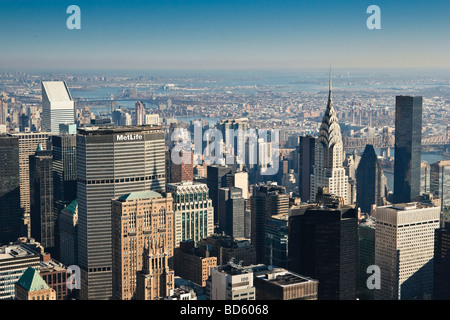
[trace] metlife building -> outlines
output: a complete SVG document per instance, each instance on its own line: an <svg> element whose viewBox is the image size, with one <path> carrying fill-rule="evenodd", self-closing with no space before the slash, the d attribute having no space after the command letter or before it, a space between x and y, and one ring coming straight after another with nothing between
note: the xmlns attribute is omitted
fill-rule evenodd
<svg viewBox="0 0 450 320"><path fill-rule="evenodd" d="M111 199L118 197L131 192L146 191L165 191L165 167L164 134L160 126L127 126L125 127L87 127L78 129L77 138L77 184L78 210L79 264L81 271L81 285L80 298L97 300L110 299L112 295L112 258Z"/></svg>

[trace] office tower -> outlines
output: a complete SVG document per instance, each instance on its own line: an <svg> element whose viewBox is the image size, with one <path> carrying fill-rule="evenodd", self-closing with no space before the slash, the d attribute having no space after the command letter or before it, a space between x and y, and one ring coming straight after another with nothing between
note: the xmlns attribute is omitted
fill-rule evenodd
<svg viewBox="0 0 450 320"><path fill-rule="evenodd" d="M200 286L204 287L206 286L206 282L211 273L211 268L216 267L217 265L217 257L211 255L208 245L199 245L198 247L194 247L194 241L188 241L182 242L178 248L175 248L174 259L174 270L176 274L184 279L191 281Z"/></svg>
<svg viewBox="0 0 450 320"><path fill-rule="evenodd" d="M288 268L288 219L289 213L283 213L281 214L275 215L270 218L266 221L265 230L265 258L264 262L266 265L270 265L279 267L284 268Z"/></svg>
<svg viewBox="0 0 450 320"><path fill-rule="evenodd" d="M47 149L47 142L50 136L50 133L41 132L37 133L33 132L31 133L20 133L8 134L10 136L19 138L19 158L20 180L20 201L24 216L24 233L27 237L31 237L30 220L30 187L29 164L29 156L34 154L39 143L44 151Z"/></svg>
<svg viewBox="0 0 450 320"><path fill-rule="evenodd" d="M76 134L64 134L65 130L64 125L60 125L60 135L52 136L53 171L54 195L54 206L55 228L55 251L54 256L60 261L60 241L59 218L62 209L76 199L77 195L77 182L76 159Z"/></svg>
<svg viewBox="0 0 450 320"><path fill-rule="evenodd" d="M226 234L236 238L244 238L244 220L245 204L244 199L242 196L242 189L233 187L228 188L219 188L219 201L218 205L219 211L219 228Z"/></svg>
<svg viewBox="0 0 450 320"><path fill-rule="evenodd" d="M143 266L142 271L137 271L136 282L136 300L157 300L169 296L174 288L174 279L175 275L173 270L169 268L168 255L164 249L164 243L156 241L150 243L144 248L143 261Z"/></svg>
<svg viewBox="0 0 450 320"><path fill-rule="evenodd" d="M228 264L212 268L210 277L207 282L206 289L206 295L208 300L255 300L255 288L253 284L254 278L252 269L249 267L244 267L231 261Z"/></svg>
<svg viewBox="0 0 450 320"><path fill-rule="evenodd" d="M258 273L254 278L254 284L256 291L256 300L317 300L318 292L318 281L308 277L306 277L290 271L284 268L277 268L270 270Z"/></svg>
<svg viewBox="0 0 450 320"><path fill-rule="evenodd" d="M450 208L450 160L436 162L430 165L430 192L436 197L440 198L440 207L443 212L448 212Z"/></svg>
<svg viewBox="0 0 450 320"><path fill-rule="evenodd" d="M15 298L15 284L18 280L21 277L28 267L40 269L40 254L20 244L15 245L5 245L0 248L0 300L11 300Z"/></svg>
<svg viewBox="0 0 450 320"><path fill-rule="evenodd" d="M52 162L53 162L52 151L44 150L38 145L35 154L29 156L30 176L30 210L31 232L31 236L43 245L49 251L54 252L55 242L54 234L55 226L54 205L53 201L54 191L53 187Z"/></svg>
<svg viewBox="0 0 450 320"><path fill-rule="evenodd" d="M137 126L144 125L145 109L145 107L142 101L140 101L135 104L135 123Z"/></svg>
<svg viewBox="0 0 450 320"><path fill-rule="evenodd" d="M385 188L382 168L374 149L372 145L366 145L364 152L357 168L356 177L356 192L357 202L362 212L366 213L370 213L372 205L383 206L383 198L385 198Z"/></svg>
<svg viewBox="0 0 450 320"><path fill-rule="evenodd" d="M234 259L236 261L240 262L242 266L247 266L256 264L256 252L255 248L248 239L235 239L230 236L226 235L213 234L200 242L200 246L208 245L210 249L210 255L217 257L217 265L222 265L227 264L230 260Z"/></svg>
<svg viewBox="0 0 450 320"><path fill-rule="evenodd" d="M72 265L78 265L78 206L76 198L68 205L62 209L59 218L59 222L60 242L59 246L60 252L59 251L60 256L59 260L67 266Z"/></svg>
<svg viewBox="0 0 450 320"><path fill-rule="evenodd" d="M22 210L20 206L20 192L19 147L19 138L4 135L0 135L0 175L1 179L0 188L0 244L5 244L16 241L22 234L23 217Z"/></svg>
<svg viewBox="0 0 450 320"><path fill-rule="evenodd" d="M219 188L227 186L226 175L235 171L233 167L216 165L212 165L207 167L207 185L209 189L209 196L212 201L212 205L214 209L214 224L218 224L219 220L218 213L218 204Z"/></svg>
<svg viewBox="0 0 450 320"><path fill-rule="evenodd" d="M181 150L180 153L180 159L183 159L180 164L175 163L169 159L170 163L170 182L175 183L185 181L194 181L193 158L193 152L189 151ZM173 149L170 151L173 152Z"/></svg>
<svg viewBox="0 0 450 320"><path fill-rule="evenodd" d="M159 127L131 127L92 128L88 127L78 129L77 140L77 168L78 234L78 260L81 271L81 287L80 298L98 300L112 298L112 252L111 229L111 199L133 192L148 191L163 191L165 186L164 149L164 134Z"/></svg>
<svg viewBox="0 0 450 320"><path fill-rule="evenodd" d="M67 86L64 81L42 81L42 131L50 132L55 135L59 135L59 125L66 123L75 123L75 111L74 102Z"/></svg>
<svg viewBox="0 0 450 320"><path fill-rule="evenodd" d="M287 214L289 211L289 196L286 192L285 188L274 183L269 183L267 184L261 184L253 188L253 193L251 197L251 243L256 247L257 260L258 264L264 262L265 252L265 229L266 221L273 216L280 214Z"/></svg>
<svg viewBox="0 0 450 320"><path fill-rule="evenodd" d="M48 286L48 285L42 278L39 274L39 271L29 266L20 278L15 285L15 300L56 300L56 294L54 290Z"/></svg>
<svg viewBox="0 0 450 320"><path fill-rule="evenodd" d="M433 281L434 279L433 294L433 300L450 300L450 289L449 291L450 283L450 225L447 221L444 226L435 230L435 237L434 266Z"/></svg>
<svg viewBox="0 0 450 320"><path fill-rule="evenodd" d="M77 125L73 123L71 124L60 124L59 127L59 136L66 135L75 135L77 132Z"/></svg>
<svg viewBox="0 0 450 320"><path fill-rule="evenodd" d="M367 285L367 281L371 274L367 269L375 264L375 219L370 217L360 222L358 232L359 230L358 251L358 298L361 300L374 300L374 289L370 289Z"/></svg>
<svg viewBox="0 0 450 320"><path fill-rule="evenodd" d="M430 193L430 170L430 166L426 161L422 161L421 163L420 170L420 194L426 193Z"/></svg>
<svg viewBox="0 0 450 320"><path fill-rule="evenodd" d="M421 153L422 110L422 97L404 96L396 96L395 131L395 147L394 170L394 203L407 203L414 200L420 193L420 175Z"/></svg>
<svg viewBox="0 0 450 320"><path fill-rule="evenodd" d="M435 230L439 228L440 218L440 208L432 205L417 203L396 204L377 208L376 213L375 256L375 263L380 269L380 277L379 281L381 288L375 291L375 300L418 300L431 298L433 289L433 265Z"/></svg>
<svg viewBox="0 0 450 320"><path fill-rule="evenodd" d="M209 236L214 232L214 228L213 219L214 211L210 197L209 190L206 184L195 182L179 182L181 183L167 184L167 192L172 193L174 201L174 211L175 215L174 219L175 223L174 247L178 247L182 241L193 240L196 246L200 240Z"/></svg>
<svg viewBox="0 0 450 320"><path fill-rule="evenodd" d="M331 205L318 205L309 207L289 217L289 270L310 277L319 281L318 300L355 300L357 287L358 255L358 210L353 206L336 203Z"/></svg>
<svg viewBox="0 0 450 320"><path fill-rule="evenodd" d="M173 256L174 251L173 240L174 233L173 230L174 223L173 200L171 194L162 194L152 191L145 191L141 192L133 192L122 196L112 200L112 251L113 299L118 300L128 300L136 298L136 272L143 269L144 249L146 245L151 249L160 249L162 254L166 255L170 260Z"/></svg>
<svg viewBox="0 0 450 320"><path fill-rule="evenodd" d="M317 192L320 187L327 187L332 194L345 199L345 203L349 203L348 190L348 177L343 166L344 156L342 137L337 115L332 98L331 81L330 75L329 95L326 109L319 130L319 135L315 143L315 148L313 172L310 183L310 202L316 201Z"/></svg>

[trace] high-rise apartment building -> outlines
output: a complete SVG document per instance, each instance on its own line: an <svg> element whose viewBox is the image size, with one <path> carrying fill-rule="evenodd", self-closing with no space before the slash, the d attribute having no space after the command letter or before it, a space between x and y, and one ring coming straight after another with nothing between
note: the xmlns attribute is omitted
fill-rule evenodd
<svg viewBox="0 0 450 320"><path fill-rule="evenodd" d="M141 192L133 192L122 196L112 200L112 243L113 295L113 299L118 300L128 300L136 298L136 279L138 271L142 271L144 263L144 247L146 246L150 249L160 249L162 254L166 255L170 260L173 256L174 250L173 242L174 238L173 228L174 224L173 200L171 194L162 194L152 191L143 191ZM150 265L150 270L154 267Z"/></svg>
<svg viewBox="0 0 450 320"><path fill-rule="evenodd" d="M342 205L336 203L328 205L313 205L289 217L289 270L310 277L319 281L318 300L355 300L357 287L358 257L358 209L353 205Z"/></svg>
<svg viewBox="0 0 450 320"><path fill-rule="evenodd" d="M39 144L34 155L30 155L29 159L30 173L30 211L31 235L34 239L42 244L49 251L54 252L55 244L55 222L53 196L53 181L52 164L53 162L52 151L48 150L43 150Z"/></svg>
<svg viewBox="0 0 450 320"><path fill-rule="evenodd" d="M174 216L175 233L174 238L175 242L174 247L179 247L181 241L193 240L196 246L200 240L209 236L214 232L214 226L213 221L214 211L210 197L208 186L206 184L197 182L182 182L167 184L166 191L173 194L175 218Z"/></svg>
<svg viewBox="0 0 450 320"><path fill-rule="evenodd" d="M77 136L77 175L78 179L77 190L78 212L78 259L81 272L81 287L80 298L98 300L112 298L112 249L111 226L111 199L122 196L131 192L150 191L163 191L165 187L165 173L164 134L160 127L135 126L105 128L93 127L79 128Z"/></svg>
<svg viewBox="0 0 450 320"><path fill-rule="evenodd" d="M289 194L287 194L285 188L274 183L269 183L267 184L261 184L253 188L253 193L251 197L251 243L256 247L257 263L263 263L265 255L265 238L266 230L265 232L266 221L273 216L281 214L289 214Z"/></svg>
<svg viewBox="0 0 450 320"><path fill-rule="evenodd" d="M59 134L59 125L66 123L75 123L75 111L74 102L67 86L64 81L42 81L42 131L50 132L57 135Z"/></svg>
<svg viewBox="0 0 450 320"><path fill-rule="evenodd" d="M413 202L390 205L376 208L375 255L375 265L380 268L380 289L375 290L374 296L375 300L412 300L431 299L433 291L433 266L435 231L440 225L440 208L432 205Z"/></svg>
<svg viewBox="0 0 450 320"><path fill-rule="evenodd" d="M19 147L20 191L20 201L24 216L24 236L31 237L30 218L30 186L29 163L29 156L34 154L39 144L43 150L47 150L47 145L50 135L52 134L44 132L33 132L29 133L16 133L8 135L19 138Z"/></svg>
<svg viewBox="0 0 450 320"><path fill-rule="evenodd" d="M20 203L20 185L19 152L19 138L5 135L0 135L0 175L1 179L0 188L0 244L7 244L15 241L22 235L23 215Z"/></svg>
<svg viewBox="0 0 450 320"><path fill-rule="evenodd" d="M365 149L356 171L356 186L357 190L356 192L357 202L363 213L370 213L372 205L382 206L384 204L383 200L385 197L385 188L382 168L374 149L372 145L366 145Z"/></svg>
<svg viewBox="0 0 450 320"><path fill-rule="evenodd" d="M395 125L395 147L394 170L394 203L407 203L415 200L420 194L421 139L422 125L422 97L404 96L396 96L396 102Z"/></svg>
<svg viewBox="0 0 450 320"><path fill-rule="evenodd" d="M319 188L324 187L328 188L329 192L334 195L342 198L349 204L348 183L348 177L343 166L344 158L344 154L342 137L340 127L337 116L332 97L331 82L331 76L330 78L329 95L326 109L322 119L319 131L319 135L315 143L315 150L313 172L311 176L310 195L310 201L315 202Z"/></svg>

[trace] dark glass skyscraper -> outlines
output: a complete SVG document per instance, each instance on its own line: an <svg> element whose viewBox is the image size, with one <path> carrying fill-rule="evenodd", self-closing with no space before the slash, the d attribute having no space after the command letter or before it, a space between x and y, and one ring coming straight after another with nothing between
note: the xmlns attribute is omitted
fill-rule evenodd
<svg viewBox="0 0 450 320"><path fill-rule="evenodd" d="M207 184L214 209L214 223L218 225L219 219L218 210L219 200L219 188L227 186L227 174L235 172L234 167L217 165L212 165L207 167Z"/></svg>
<svg viewBox="0 0 450 320"><path fill-rule="evenodd" d="M311 174L313 174L313 170L315 154L315 146L316 138L312 136L299 137L299 144L298 148L299 158L299 166L298 164L299 172L299 191L302 201L306 202L310 200L310 192Z"/></svg>
<svg viewBox="0 0 450 320"><path fill-rule="evenodd" d="M372 145L366 145L366 147L359 163L356 174L357 192L357 202L363 213L370 213L372 204L374 204L378 206L383 204L384 191L383 172L378 158Z"/></svg>
<svg viewBox="0 0 450 320"><path fill-rule="evenodd" d="M54 235L55 223L53 205L53 187L52 164L52 151L42 149L39 144L35 154L29 156L30 178L30 210L31 232L32 237L42 244L46 250L53 252L55 244Z"/></svg>
<svg viewBox="0 0 450 320"><path fill-rule="evenodd" d="M420 176L421 154L422 107L422 97L406 96L396 96L396 103L395 128L395 151L394 174L394 203L405 203L413 201L416 197L420 195Z"/></svg>
<svg viewBox="0 0 450 320"><path fill-rule="evenodd" d="M312 206L301 214L289 216L289 236L288 240L289 252L289 259L288 264L290 270L315 279L319 281L318 300L352 300L356 299L358 260L358 220L357 209L353 206L342 206L336 204L327 206Z"/></svg>
<svg viewBox="0 0 450 320"><path fill-rule="evenodd" d="M23 214L20 205L20 195L19 142L19 138L4 135L0 135L0 220L0 244L5 244L16 241L22 234L21 234L23 222Z"/></svg>

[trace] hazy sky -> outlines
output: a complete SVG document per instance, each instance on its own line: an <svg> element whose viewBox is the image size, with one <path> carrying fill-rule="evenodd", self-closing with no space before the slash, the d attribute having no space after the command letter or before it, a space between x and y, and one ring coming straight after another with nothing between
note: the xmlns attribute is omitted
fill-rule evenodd
<svg viewBox="0 0 450 320"><path fill-rule="evenodd" d="M222 69L327 67L330 63L336 67L450 67L450 1L444 0L421 1L409 0L370 1L360 0L327 1L279 0L228 0L224 1L176 0L153 1L139 0L118 1L72 0L42 1L0 0L0 70L77 69ZM81 8L81 30L70 30L66 27L67 7L74 4ZM370 15L366 13L367 7L373 4L381 8L381 30L369 30L365 24Z"/></svg>

